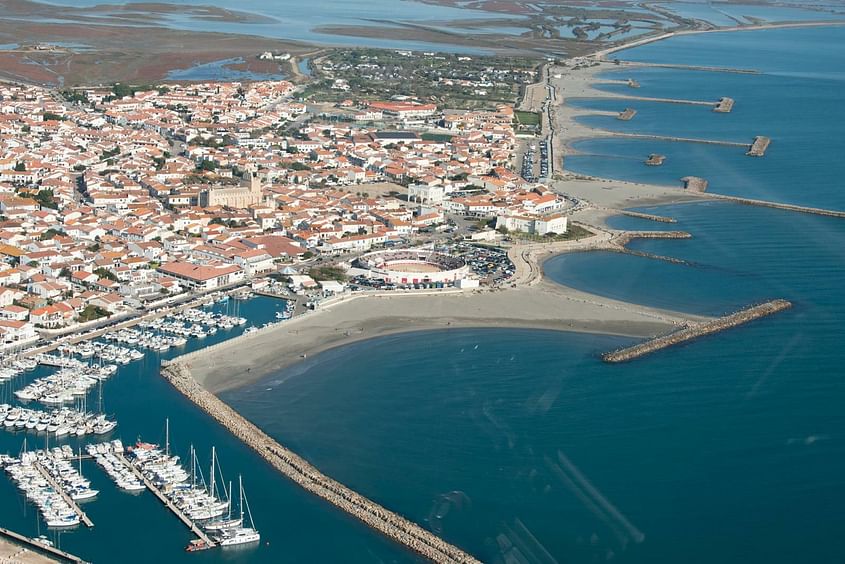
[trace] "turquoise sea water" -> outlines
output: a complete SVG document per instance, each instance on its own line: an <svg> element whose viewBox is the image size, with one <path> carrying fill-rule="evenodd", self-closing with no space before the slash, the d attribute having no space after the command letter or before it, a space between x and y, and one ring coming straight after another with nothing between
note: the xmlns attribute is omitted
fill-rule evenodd
<svg viewBox="0 0 845 564"><path fill-rule="evenodd" d="M727 66L758 70L761 74L730 74L658 68L646 68L606 74L618 78L635 78L642 86L636 90L620 84L602 84L600 88L615 93L648 97L711 101L727 95L737 102L730 114L716 114L711 107L617 99L575 100L577 106L616 111L631 107L639 113L627 123L608 116L583 116L580 121L597 129L749 143L757 135L769 136L773 141L764 158L746 157L745 148L631 139L607 139L578 141L574 146L581 154L566 159L565 167L571 170L608 177L679 186L681 177L690 175L708 178L711 192L845 210L845 196L840 179L845 177L845 160L833 156L845 154L845 140L840 131L845 119L842 91L845 86L845 49L828 48L845 43L845 28L787 29L687 36L666 40L664 52L653 44L623 52L624 59L711 66ZM668 156L664 166L648 167L643 162L651 152Z"/></svg>
<svg viewBox="0 0 845 564"><path fill-rule="evenodd" d="M632 248L687 259L689 267L612 253L577 254L554 259L545 266L552 280L616 298L699 313L720 314L754 302L781 297L795 302L793 310L628 364L610 366L599 361L599 353L631 341L613 337L499 329L432 332L383 338L333 350L254 385L224 393L224 399L333 476L390 507L424 524L488 562L770 563L841 562L845 556L840 540L845 518L845 437L842 321L845 317L845 224L843 220L723 203L702 203L653 208L651 212L676 217L693 239L635 241ZM623 55L664 61L763 68L762 82L778 76L790 81L762 92L747 83L735 114L677 120L680 111L694 116L692 108L649 106L649 120L632 121L631 128L669 128L678 135L753 133L760 124L773 131L773 151L762 159L740 158L718 147L683 145L669 160L705 161L711 184L727 191L844 208L838 139L816 143L813 132L828 132L842 98L839 56L822 46L842 43L844 31L824 29L705 36L655 44ZM707 72L702 80L683 73L667 76L680 97L730 95L738 76ZM633 169L625 159L599 156L578 165L587 173L626 178ZM759 124L746 106L755 100L768 105L772 115ZM654 224L634 218L617 218L614 226L648 228ZM788 53L794 50L813 58L799 70ZM625 155L626 142L608 149L596 142L602 153ZM799 151L803 143L814 143L815 157ZM808 97L800 108L793 106L797 92Z"/></svg>

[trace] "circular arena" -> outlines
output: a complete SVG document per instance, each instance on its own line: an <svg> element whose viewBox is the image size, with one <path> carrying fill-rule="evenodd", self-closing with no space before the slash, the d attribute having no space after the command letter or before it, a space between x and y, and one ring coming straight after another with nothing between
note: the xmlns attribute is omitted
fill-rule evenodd
<svg viewBox="0 0 845 564"><path fill-rule="evenodd" d="M368 270L371 278L383 280L387 283L397 284L452 283L466 277L469 272L469 267L463 259L449 255L428 250L412 250L392 250L369 253L358 258L357 265L361 268Z"/></svg>

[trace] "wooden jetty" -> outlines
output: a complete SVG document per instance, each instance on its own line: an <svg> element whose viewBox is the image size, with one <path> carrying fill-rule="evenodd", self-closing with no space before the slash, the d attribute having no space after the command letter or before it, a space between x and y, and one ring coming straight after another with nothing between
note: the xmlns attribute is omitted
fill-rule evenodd
<svg viewBox="0 0 845 564"><path fill-rule="evenodd" d="M788 300L778 299L741 310L732 314L709 321L690 325L667 335L661 336L633 346L604 354L602 358L605 362L612 363L627 362L672 346L679 345L704 336L727 330L790 308L792 304Z"/></svg>
<svg viewBox="0 0 845 564"><path fill-rule="evenodd" d="M48 482L53 488L80 518L81 521L89 528L94 526L93 522L71 497L65 492L64 488L59 485L52 476L37 460L33 465L36 469Z"/></svg>
<svg viewBox="0 0 845 564"><path fill-rule="evenodd" d="M168 498L164 494L158 487L124 457L122 453L116 452L115 455L134 475L144 483L147 488L172 512L209 548L213 548L217 545L204 531Z"/></svg>
<svg viewBox="0 0 845 564"><path fill-rule="evenodd" d="M722 97L718 102L712 111L719 113L728 113L732 111L735 102L733 98L727 97Z"/></svg>
<svg viewBox="0 0 845 564"><path fill-rule="evenodd" d="M763 157L771 142L770 138L763 136L756 136L750 148L746 153L746 155L756 157Z"/></svg>
<svg viewBox="0 0 845 564"><path fill-rule="evenodd" d="M0 527L0 535L9 539L13 542L26 546L36 552L51 556L62 562L69 562L79 564L87 564L84 560L72 554L52 546L47 545L36 540L5 528Z"/></svg>
<svg viewBox="0 0 845 564"><path fill-rule="evenodd" d="M214 395L203 388L193 379L188 368L177 360L164 364L161 374L178 390L261 456L276 469L304 489L325 500L378 532L433 562L448 564L475 564L479 562L476 558L442 539L411 521L365 497L324 474L307 461L283 446Z"/></svg>
<svg viewBox="0 0 845 564"><path fill-rule="evenodd" d="M665 156L659 154L653 153L650 154L645 162L646 165L651 166L659 166L663 164L666 158Z"/></svg>
<svg viewBox="0 0 845 564"><path fill-rule="evenodd" d="M617 119L623 121L630 121L636 114L638 110L631 108L627 108L621 112L617 115Z"/></svg>
<svg viewBox="0 0 845 564"><path fill-rule="evenodd" d="M681 178L685 190L702 193L705 192L709 184L707 180L699 177L689 176Z"/></svg>

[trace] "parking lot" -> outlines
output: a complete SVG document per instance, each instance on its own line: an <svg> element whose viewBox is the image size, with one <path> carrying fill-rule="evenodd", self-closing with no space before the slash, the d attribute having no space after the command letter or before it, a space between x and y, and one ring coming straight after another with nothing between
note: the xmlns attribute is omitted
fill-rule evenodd
<svg viewBox="0 0 845 564"><path fill-rule="evenodd" d="M494 285L506 281L514 274L515 268L504 249L482 246L465 242L460 242L448 247L446 251L465 260L473 273L484 285Z"/></svg>

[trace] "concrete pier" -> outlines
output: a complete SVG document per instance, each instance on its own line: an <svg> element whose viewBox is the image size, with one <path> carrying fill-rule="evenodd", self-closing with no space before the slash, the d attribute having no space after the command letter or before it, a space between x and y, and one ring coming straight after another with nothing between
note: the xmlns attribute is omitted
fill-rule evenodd
<svg viewBox="0 0 845 564"><path fill-rule="evenodd" d="M763 157L771 142L770 138L763 136L756 136L750 148L745 155L751 156L758 157Z"/></svg>
<svg viewBox="0 0 845 564"><path fill-rule="evenodd" d="M221 400L200 386L191 376L189 368L177 360L164 364L161 374L178 390L260 455L275 468L301 487L334 505L380 533L433 562L448 564L453 563L479 563L474 557L403 517L387 509L323 474L306 460L284 447Z"/></svg>
<svg viewBox="0 0 845 564"><path fill-rule="evenodd" d="M216 547L216 543L197 525L168 498L164 495L162 491L120 453L115 453L115 456L139 479L143 482L148 489L172 512L190 529L192 533L205 543L208 548Z"/></svg>
<svg viewBox="0 0 845 564"><path fill-rule="evenodd" d="M672 333L626 348L604 354L602 358L605 362L614 363L627 362L672 346L679 345L704 336L727 330L790 308L792 304L788 300L778 299L747 308L730 315L706 322L690 325Z"/></svg>
<svg viewBox="0 0 845 564"><path fill-rule="evenodd" d="M732 111L735 102L733 98L727 97L722 97L716 105L713 110L714 112L721 113L728 113Z"/></svg>
<svg viewBox="0 0 845 564"><path fill-rule="evenodd" d="M34 462L33 465L36 469L79 517L82 522L89 528L94 526L93 522L71 497L65 492L64 488L59 485L48 471L38 462Z"/></svg>
<svg viewBox="0 0 845 564"><path fill-rule="evenodd" d="M699 177L690 176L686 176L681 179L685 190L702 193L705 192L709 184L707 180Z"/></svg>
<svg viewBox="0 0 845 564"><path fill-rule="evenodd" d="M617 115L617 119L623 121L628 121L632 119L636 115L637 111L631 108L628 108L621 112Z"/></svg>
<svg viewBox="0 0 845 564"><path fill-rule="evenodd" d="M666 158L664 155L656 154L654 153L649 155L649 156L645 162L646 165L651 166L661 166L664 162Z"/></svg>
<svg viewBox="0 0 845 564"><path fill-rule="evenodd" d="M53 562L68 562L78 564L85 564L84 560L72 554L57 548L42 543L35 539L30 538L5 528L0 527L0 536L4 537L15 544L24 546L33 553L41 554L50 556L52 558L39 558L39 561L46 560ZM25 556L16 556L8 558L0 557L0 562L19 563L25 564L36 560Z"/></svg>

